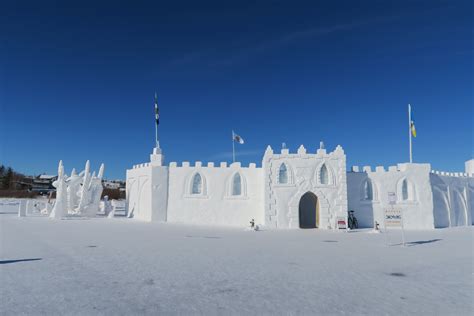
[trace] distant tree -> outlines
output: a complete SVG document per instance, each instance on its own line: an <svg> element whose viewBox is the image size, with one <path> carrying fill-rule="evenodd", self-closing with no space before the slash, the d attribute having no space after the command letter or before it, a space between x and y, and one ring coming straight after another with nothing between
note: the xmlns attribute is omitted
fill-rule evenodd
<svg viewBox="0 0 474 316"><path fill-rule="evenodd" d="M102 195L102 199L104 196L108 196L110 200L114 199L118 200L119 199L125 199L125 191L121 191L120 189L114 189L104 188Z"/></svg>
<svg viewBox="0 0 474 316"><path fill-rule="evenodd" d="M11 183L12 182L14 173L12 168L10 167L8 167L3 177L2 178L2 185L3 189L10 189Z"/></svg>
<svg viewBox="0 0 474 316"><path fill-rule="evenodd" d="M6 167L3 165L1 165L0 170L0 189L5 189L4 186L5 179Z"/></svg>

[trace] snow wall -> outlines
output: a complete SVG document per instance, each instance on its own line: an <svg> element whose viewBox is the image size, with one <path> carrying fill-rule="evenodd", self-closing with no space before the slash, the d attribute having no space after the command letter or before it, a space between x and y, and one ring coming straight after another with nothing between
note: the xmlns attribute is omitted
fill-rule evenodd
<svg viewBox="0 0 474 316"><path fill-rule="evenodd" d="M225 162L216 167L212 162L203 167L202 162L197 162L192 165L188 162L183 162L180 167L176 162L172 162L167 166L157 166L152 163L139 165L127 171L127 185L128 209L133 210L135 218L151 221L153 220L205 225L234 226L248 226L251 219L255 219L256 223L263 223L263 187L263 171L254 164L244 167L239 163L234 163L229 166ZM232 181L236 174L240 174L242 191L240 195L232 195ZM202 181L201 194L192 194L193 180L197 173L201 176Z"/></svg>
<svg viewBox="0 0 474 316"><path fill-rule="evenodd" d="M256 168L256 164L251 164L247 167L242 167L240 163L232 163L229 167L225 162L216 167L212 162L203 167L199 161L192 166L186 162L180 167L175 163L170 163L169 172L168 221L208 225L248 226L251 219L255 219L256 223L263 224L263 174L261 168ZM201 194L192 194L193 180L196 174L200 174L202 181ZM236 175L240 175L241 195L232 195L232 181Z"/></svg>
<svg viewBox="0 0 474 316"><path fill-rule="evenodd" d="M318 229L335 229L337 217L347 217L347 210L354 210L360 227L373 227L375 220L384 228L384 210L395 209L402 211L404 226L408 229L428 229L470 225L474 223L474 178L466 173L451 173L432 171L430 164L400 164L387 168L353 167L351 172L346 172L346 157L341 146L329 153L322 147L314 153L308 153L301 145L295 154L285 148L276 154L269 146L264 155L261 169L254 164L244 167L239 163L228 165L225 161L217 165L209 162L205 167L201 162L164 165L164 157L156 147L148 163L136 165L127 171L127 211L135 218L148 221L164 221L206 225L233 226L247 226L251 219L270 228L300 228L299 204L305 193L312 192L317 198L315 209ZM242 192L238 195L232 194L232 179L240 174ZM198 173L202 181L200 193L196 194L192 192L194 178ZM280 171L283 164L286 170L285 182L280 180ZM389 203L389 193L395 197L393 204ZM322 169L326 169L326 177L322 176ZM472 166L466 162L466 171Z"/></svg>
<svg viewBox="0 0 474 316"><path fill-rule="evenodd" d="M391 166L386 171L384 167L376 167L374 171L369 167L364 167L360 172L358 167L353 167L351 172L347 173L348 191L348 202L350 210L354 210L360 227L373 227L375 220L383 227L384 210L392 208L399 209L403 212L405 227L409 229L423 229L473 225L474 211L474 178L469 177L467 173L451 173L432 171L430 164L399 164L395 166ZM388 201L388 192L394 192L397 200L393 206ZM371 199L367 195L367 190L368 182L371 187ZM406 187L402 184L406 180Z"/></svg>
<svg viewBox="0 0 474 316"><path fill-rule="evenodd" d="M434 206L434 224L436 228L452 227L457 226L465 226L474 224L474 178L470 177L462 173L450 173L434 171L430 174L430 181L432 185Z"/></svg>
<svg viewBox="0 0 474 316"><path fill-rule="evenodd" d="M349 209L354 211L359 223L359 227L373 227L375 220L384 228L384 213L386 209L397 209L402 210L404 226L408 229L427 229L434 228L433 209L433 203L430 180L430 172L431 166L428 164L399 164L396 166L391 166L386 171L384 167L379 166L372 170L372 168L367 166L360 172L358 167L353 167L351 172L347 173L348 191L348 201ZM396 200L393 206L389 203L389 192L395 193ZM371 193L367 194L367 185L371 186Z"/></svg>

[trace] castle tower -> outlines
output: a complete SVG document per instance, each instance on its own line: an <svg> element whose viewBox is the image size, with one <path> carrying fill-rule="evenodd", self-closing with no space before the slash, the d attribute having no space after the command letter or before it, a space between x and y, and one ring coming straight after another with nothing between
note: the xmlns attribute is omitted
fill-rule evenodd
<svg viewBox="0 0 474 316"><path fill-rule="evenodd" d="M465 162L465 172L469 175L474 176L474 159L471 159Z"/></svg>
<svg viewBox="0 0 474 316"><path fill-rule="evenodd" d="M301 144L296 153L290 153L289 148L283 148L280 153L274 153L270 146L266 149L262 163L265 186L264 190L265 206L265 225L274 228L310 228L331 229L336 228L336 218L341 217L346 217L347 209L346 159L342 146L337 146L333 152L328 153L322 143L315 153L308 153L305 147Z"/></svg>

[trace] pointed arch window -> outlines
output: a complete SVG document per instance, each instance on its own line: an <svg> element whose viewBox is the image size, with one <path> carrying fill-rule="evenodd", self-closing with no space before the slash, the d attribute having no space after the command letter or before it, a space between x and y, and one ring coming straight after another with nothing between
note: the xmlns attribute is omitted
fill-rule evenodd
<svg viewBox="0 0 474 316"><path fill-rule="evenodd" d="M329 184L329 173L327 168L325 164L323 164L320 170L320 174L319 177L320 183L325 185Z"/></svg>
<svg viewBox="0 0 474 316"><path fill-rule="evenodd" d="M409 195L408 184L407 179L404 179L402 183L402 200L405 201L409 200Z"/></svg>
<svg viewBox="0 0 474 316"><path fill-rule="evenodd" d="M232 192L231 190L232 196L241 196L242 194L242 179L240 173L236 173L233 178L232 181Z"/></svg>
<svg viewBox="0 0 474 316"><path fill-rule="evenodd" d="M399 181L397 185L397 191L398 201L405 202L416 202L416 191L414 183L409 180L411 179L405 178L404 178L400 180Z"/></svg>
<svg viewBox="0 0 474 316"><path fill-rule="evenodd" d="M199 174L201 173L196 173L193 178L192 181L191 195L201 195L203 192L203 183L202 176Z"/></svg>
<svg viewBox="0 0 474 316"><path fill-rule="evenodd" d="M372 183L370 179L367 179L365 183L364 184L364 200L372 201L374 199L373 194L373 187Z"/></svg>
<svg viewBox="0 0 474 316"><path fill-rule="evenodd" d="M279 175L278 182L281 184L288 184L289 180L288 175L288 171L287 167L285 163L282 163L280 166L279 171Z"/></svg>

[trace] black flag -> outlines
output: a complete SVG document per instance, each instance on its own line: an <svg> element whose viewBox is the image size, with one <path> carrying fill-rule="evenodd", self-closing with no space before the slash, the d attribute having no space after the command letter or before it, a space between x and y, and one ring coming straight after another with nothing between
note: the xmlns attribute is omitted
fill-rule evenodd
<svg viewBox="0 0 474 316"><path fill-rule="evenodd" d="M157 95L155 92L155 119L157 126L159 123L159 111L157 99Z"/></svg>

